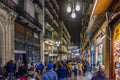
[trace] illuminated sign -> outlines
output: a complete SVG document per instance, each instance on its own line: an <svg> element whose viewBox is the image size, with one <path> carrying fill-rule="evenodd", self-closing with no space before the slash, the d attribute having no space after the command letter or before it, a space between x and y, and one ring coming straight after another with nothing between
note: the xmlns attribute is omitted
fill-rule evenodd
<svg viewBox="0 0 120 80"><path fill-rule="evenodd" d="M26 51L22 50L14 50L14 53L21 54L26 54Z"/></svg>

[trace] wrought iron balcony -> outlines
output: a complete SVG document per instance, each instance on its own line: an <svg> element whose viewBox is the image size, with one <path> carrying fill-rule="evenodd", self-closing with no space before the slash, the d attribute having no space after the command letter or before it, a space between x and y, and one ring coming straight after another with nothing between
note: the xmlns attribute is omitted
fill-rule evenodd
<svg viewBox="0 0 120 80"><path fill-rule="evenodd" d="M43 7L40 1L38 0L33 0L33 3L39 4L38 5L42 10L43 8Z"/></svg>
<svg viewBox="0 0 120 80"><path fill-rule="evenodd" d="M50 6L48 3L49 2L44 3L46 4L45 7L46 8L47 8L54 18L58 23L58 19L56 15L57 13L58 15L57 11L55 14L54 10L55 12L54 8L55 10L54 6L52 9Z"/></svg>
<svg viewBox="0 0 120 80"><path fill-rule="evenodd" d="M52 32L47 29L45 29L45 33L44 38L52 39Z"/></svg>
<svg viewBox="0 0 120 80"><path fill-rule="evenodd" d="M17 4L11 0L0 0L0 2L1 2L8 7L19 14L19 16L22 16L23 17L36 26L41 29L42 29L42 25L34 18L22 8Z"/></svg>
<svg viewBox="0 0 120 80"><path fill-rule="evenodd" d="M54 25L52 21L47 14L46 16L45 14L45 22L48 22L56 32L60 32L59 31L56 25Z"/></svg>

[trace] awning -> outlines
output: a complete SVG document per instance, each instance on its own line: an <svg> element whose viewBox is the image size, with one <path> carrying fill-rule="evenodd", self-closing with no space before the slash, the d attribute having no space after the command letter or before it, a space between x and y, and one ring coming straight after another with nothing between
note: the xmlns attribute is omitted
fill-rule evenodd
<svg viewBox="0 0 120 80"><path fill-rule="evenodd" d="M97 0L97 3L94 11L93 12L93 16L101 14L105 12L108 8L112 2L114 0Z"/></svg>
<svg viewBox="0 0 120 80"><path fill-rule="evenodd" d="M95 27L100 24L103 20L105 16L105 14L104 14L112 2L114 0L96 0L96 2L95 2L93 10L91 15L90 20L87 31L87 33L91 33L91 34L98 29Z"/></svg>

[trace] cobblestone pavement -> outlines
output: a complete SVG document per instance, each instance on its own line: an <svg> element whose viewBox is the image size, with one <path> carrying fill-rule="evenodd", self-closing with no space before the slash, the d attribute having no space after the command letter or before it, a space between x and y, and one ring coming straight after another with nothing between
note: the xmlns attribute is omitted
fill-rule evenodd
<svg viewBox="0 0 120 80"><path fill-rule="evenodd" d="M79 76L81 75L78 76L76 77L72 75L72 78L69 80L91 80L92 75L91 72L87 72L85 76L81 76L83 75Z"/></svg>

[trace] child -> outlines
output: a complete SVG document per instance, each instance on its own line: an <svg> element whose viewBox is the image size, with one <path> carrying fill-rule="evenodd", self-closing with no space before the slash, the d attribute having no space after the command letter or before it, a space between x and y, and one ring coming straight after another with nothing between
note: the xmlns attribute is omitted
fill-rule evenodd
<svg viewBox="0 0 120 80"><path fill-rule="evenodd" d="M78 74L78 70L75 65L73 72L74 72L74 76L77 76Z"/></svg>

